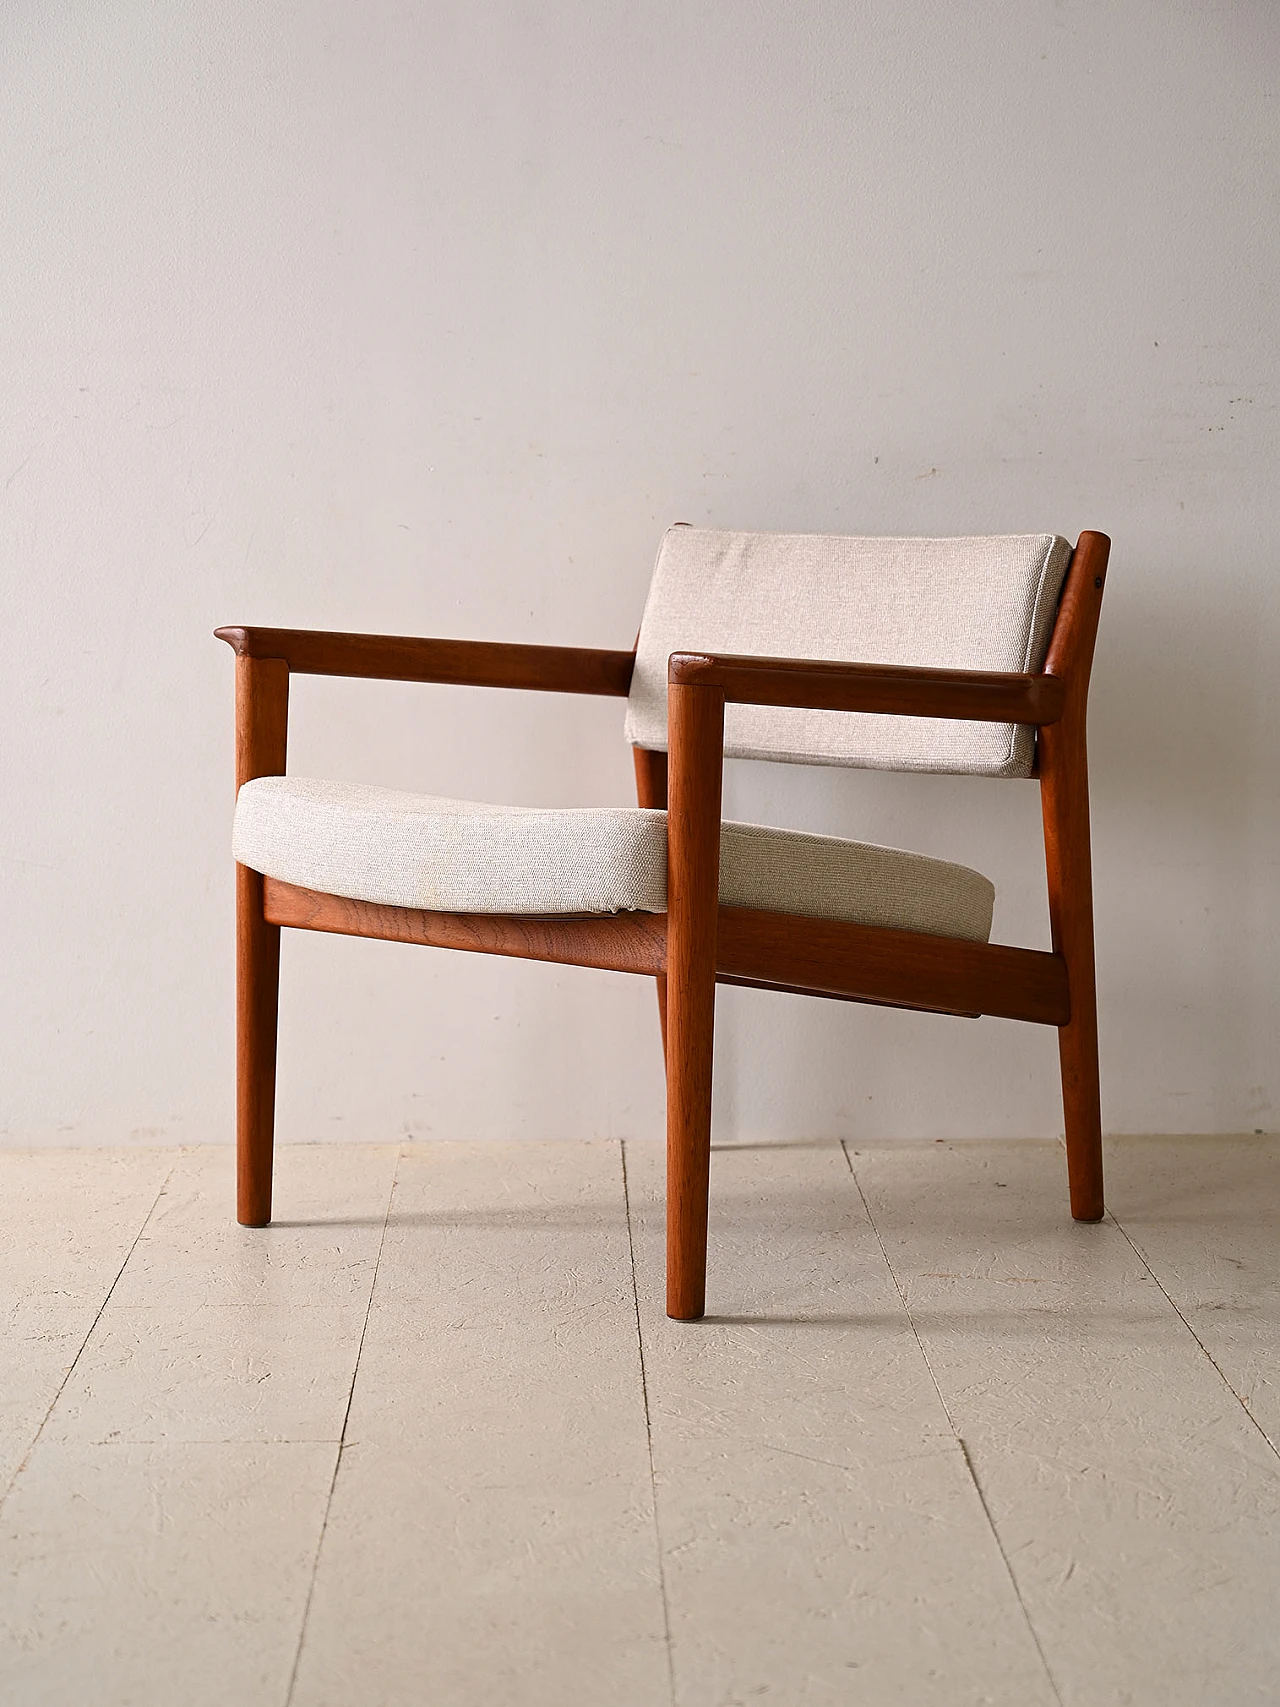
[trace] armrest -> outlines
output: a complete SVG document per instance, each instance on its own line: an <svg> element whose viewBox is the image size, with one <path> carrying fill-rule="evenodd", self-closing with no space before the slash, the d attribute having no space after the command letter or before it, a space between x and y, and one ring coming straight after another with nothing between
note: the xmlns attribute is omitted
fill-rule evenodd
<svg viewBox="0 0 1280 1707"><path fill-rule="evenodd" d="M626 697L635 660L632 652L567 647L246 627L222 627L214 632L242 657L282 659L294 673L539 690Z"/></svg>
<svg viewBox="0 0 1280 1707"><path fill-rule="evenodd" d="M860 712L1046 725L1061 719L1064 696L1063 683L1055 676L1012 673L975 672L888 665L675 652L669 658L669 683L717 688L729 702Z"/></svg>

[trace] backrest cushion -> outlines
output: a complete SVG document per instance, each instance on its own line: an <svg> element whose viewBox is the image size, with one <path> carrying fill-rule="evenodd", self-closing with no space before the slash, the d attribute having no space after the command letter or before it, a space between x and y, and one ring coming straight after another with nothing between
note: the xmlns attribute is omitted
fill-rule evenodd
<svg viewBox="0 0 1280 1707"><path fill-rule="evenodd" d="M671 652L685 650L994 671L1037 671L1043 661L1071 551L1067 540L1051 535L926 539L731 532L676 525L662 541L641 628L625 726L633 745L661 750L667 746L667 664ZM1035 732L1029 726L732 704L725 709L727 755L881 769L1025 777L1031 773Z"/></svg>

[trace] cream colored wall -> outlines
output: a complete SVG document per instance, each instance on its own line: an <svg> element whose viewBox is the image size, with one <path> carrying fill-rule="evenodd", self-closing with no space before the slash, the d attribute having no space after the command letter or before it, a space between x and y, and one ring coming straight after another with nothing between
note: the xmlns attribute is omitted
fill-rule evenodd
<svg viewBox="0 0 1280 1707"><path fill-rule="evenodd" d="M446 4L7 4L0 19L0 157L7 163L0 276L0 560L3 564L3 1131L12 1142L224 1139L231 1127L230 657L209 630L232 621L618 645L633 637L657 540L667 522L857 532L1110 531L1116 543L1096 667L1092 729L1104 1112L1114 1131L1272 1128L1277 1090L1277 230L1277 10L1269 4L811 4ZM651 990L622 977L299 937L285 950L280 1125L284 1138L656 1133L662 1092ZM725 1136L1046 1134L1060 1127L1052 1033L725 991L720 1000L718 1111ZM619 705L303 680L295 688L291 764L300 771L527 802L627 801L631 783ZM915 847L979 865L998 882L997 935L1035 945L1047 940L1034 785L731 766L729 811Z"/></svg>

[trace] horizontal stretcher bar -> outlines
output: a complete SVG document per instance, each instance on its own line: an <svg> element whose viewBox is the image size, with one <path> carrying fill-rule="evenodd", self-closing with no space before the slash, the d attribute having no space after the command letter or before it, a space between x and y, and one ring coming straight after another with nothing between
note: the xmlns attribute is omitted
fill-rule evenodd
<svg viewBox="0 0 1280 1707"><path fill-rule="evenodd" d="M717 980L797 993L970 1016L982 1014L1061 1026L1071 1018L1065 961L1053 953L795 915L722 907L718 910ZM268 877L264 879L264 913L268 922L280 926L658 976L666 971L666 915L636 912L586 917L547 917L446 913L382 905L323 894Z"/></svg>

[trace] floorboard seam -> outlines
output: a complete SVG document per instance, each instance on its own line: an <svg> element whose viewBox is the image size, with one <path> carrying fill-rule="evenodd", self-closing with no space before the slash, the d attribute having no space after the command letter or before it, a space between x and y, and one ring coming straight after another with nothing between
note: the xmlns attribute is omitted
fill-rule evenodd
<svg viewBox="0 0 1280 1707"><path fill-rule="evenodd" d="M904 1290L900 1283L857 1175L846 1143L841 1140L841 1146L849 1170L888 1271L936 1393L954 1437L960 1439L956 1424L936 1376L930 1359L912 1316Z"/></svg>
<svg viewBox="0 0 1280 1707"><path fill-rule="evenodd" d="M391 1211L398 1181L399 1162L405 1157L403 1144L399 1151L387 1200L365 1313L353 1363L352 1374L320 1530L316 1546L311 1574L299 1628L299 1635L285 1700L285 1707L290 1707L294 1696L324 1541L343 1455L355 1388Z"/></svg>
<svg viewBox="0 0 1280 1707"><path fill-rule="evenodd" d="M662 1605L670 1697L674 1707L675 1699L674 1661L670 1614L657 1504L656 1477L643 1335L638 1295L634 1235L630 1202L625 1139L619 1143L630 1262L632 1291L651 1486L651 1505L661 1601Z"/></svg>
<svg viewBox="0 0 1280 1707"><path fill-rule="evenodd" d="M74 1373L95 1330L137 1246L144 1234L159 1202L165 1193L180 1156L174 1158L159 1186L156 1195L146 1213L96 1313L42 1418L34 1436L0 1496L0 1512L27 1465L62 1394Z"/></svg>
<svg viewBox="0 0 1280 1707"><path fill-rule="evenodd" d="M957 1434L956 1438L968 1473L1020 1607L1056 1701L1062 1706L1063 1700L1018 1585L1017 1580L980 1482L967 1442Z"/></svg>
<svg viewBox="0 0 1280 1707"><path fill-rule="evenodd" d="M1055 1700L1063 1707L1063 1699L1025 1602L975 1469L968 1445L959 1432L915 1322L907 1300L858 1177L846 1142L842 1140L841 1145L851 1175L926 1368L961 1454L967 1472L1005 1569L1011 1587Z"/></svg>
<svg viewBox="0 0 1280 1707"><path fill-rule="evenodd" d="M1280 1450L1253 1413L1242 1395L1235 1389L1230 1380L1179 1306L1159 1278L1147 1257L1112 1211L1108 1210L1107 1217L1115 1225L1179 1319L1190 1334L1229 1392L1276 1457L1280 1459Z"/></svg>

